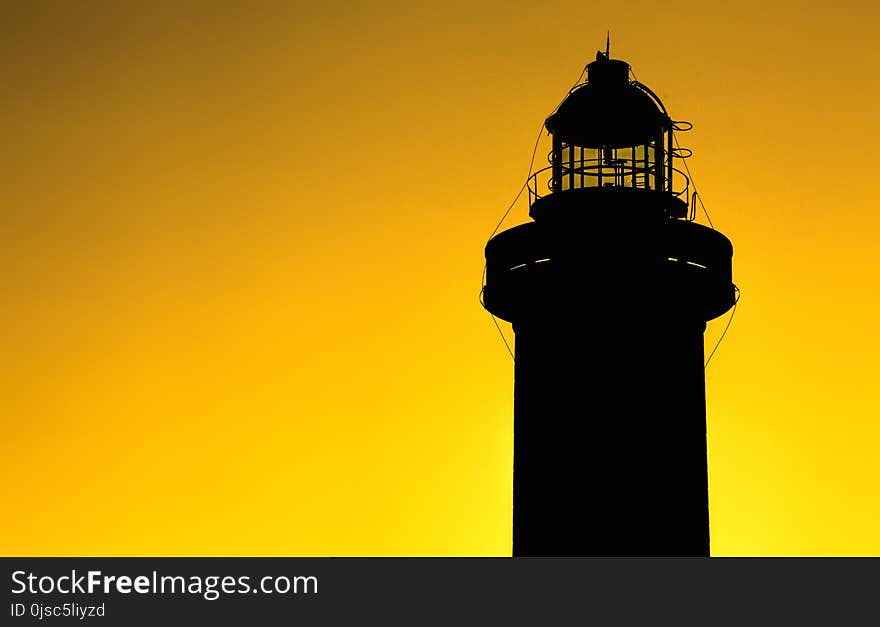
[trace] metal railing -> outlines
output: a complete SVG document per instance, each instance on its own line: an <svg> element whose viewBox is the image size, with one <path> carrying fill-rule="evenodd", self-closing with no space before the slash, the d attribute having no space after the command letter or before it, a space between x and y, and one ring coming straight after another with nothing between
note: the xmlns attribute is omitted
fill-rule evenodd
<svg viewBox="0 0 880 627"><path fill-rule="evenodd" d="M559 181L553 177L553 165L543 168L533 173L529 178L527 184L530 206L536 201L550 194L573 189L605 187L617 187L643 189L656 189L655 165L649 163L647 167L643 165L644 161L634 161L625 159L613 160L595 158L574 161L577 167L569 167L570 162L564 162L559 169ZM672 167L673 177L668 181L668 161L663 167L663 191L668 192L689 204L690 194L690 180L686 173L678 168Z"/></svg>

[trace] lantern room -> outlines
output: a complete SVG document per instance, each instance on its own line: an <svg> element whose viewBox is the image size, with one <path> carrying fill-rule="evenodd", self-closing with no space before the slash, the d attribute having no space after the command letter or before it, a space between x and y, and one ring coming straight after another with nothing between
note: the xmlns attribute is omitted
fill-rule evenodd
<svg viewBox="0 0 880 627"><path fill-rule="evenodd" d="M584 200L584 196L601 196L604 207L616 205L609 197L633 199L633 193L666 218L685 218L689 213L689 179L676 165L691 152L676 145L674 134L676 130L690 130L690 123L672 121L659 98L647 87L630 78L630 64L598 52L596 60L587 65L587 81L574 87L558 108L544 123L552 138L552 149L547 157L551 165L536 172L529 179L530 214L535 218L553 213L551 206L560 204L561 196L571 196L568 192L578 192L578 198Z"/></svg>

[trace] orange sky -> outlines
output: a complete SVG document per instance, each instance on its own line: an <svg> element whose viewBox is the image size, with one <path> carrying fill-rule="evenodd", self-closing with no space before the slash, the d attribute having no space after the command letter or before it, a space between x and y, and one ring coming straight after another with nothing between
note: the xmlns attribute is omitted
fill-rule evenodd
<svg viewBox="0 0 880 627"><path fill-rule="evenodd" d="M612 55L630 61L638 78L659 94L673 117L696 125L679 139L695 153L689 164L714 222L735 243L734 278L744 293L733 325L707 372L712 554L880 554L880 439L878 274L875 152L880 142L877 27L880 11L872 3L739 2L732 6L632 1L618 9L575 2L281 3L150 3L149 8L119 8L116 3L34 3L4 12L0 62L3 71L0 230L2 402L0 554L201 555L504 555L510 552L513 369L497 332L477 301L484 241L523 180L537 129L612 29ZM712 323L705 338L711 348L725 319ZM506 225L527 219L521 200Z"/></svg>

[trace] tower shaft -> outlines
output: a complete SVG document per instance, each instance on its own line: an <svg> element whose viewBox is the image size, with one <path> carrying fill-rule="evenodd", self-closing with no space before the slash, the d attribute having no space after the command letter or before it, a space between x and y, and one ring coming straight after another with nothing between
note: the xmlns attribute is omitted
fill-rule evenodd
<svg viewBox="0 0 880 627"><path fill-rule="evenodd" d="M591 315L568 316L563 313L516 324L515 402L514 407L514 555L649 555L704 556L709 554L705 399L703 371L703 321L672 321L663 315L639 321L614 312L601 292L590 297L601 311Z"/></svg>

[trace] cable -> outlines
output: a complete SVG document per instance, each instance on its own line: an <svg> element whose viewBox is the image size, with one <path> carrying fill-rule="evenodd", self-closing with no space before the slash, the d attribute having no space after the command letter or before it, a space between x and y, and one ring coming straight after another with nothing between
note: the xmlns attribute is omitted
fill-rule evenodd
<svg viewBox="0 0 880 627"><path fill-rule="evenodd" d="M537 135L531 156L527 175L523 184L491 233L488 240L492 239L501 227L509 214L527 187L533 170L537 150L543 131L545 122L542 121ZM581 84L581 80L588 68L584 66L571 88L567 92L552 111L551 115L556 112L565 100L567 96ZM511 357L515 361L515 356L495 316L487 310L500 334L506 348ZM485 308L483 301L483 292L485 288L486 274L487 269L485 261L481 281L481 288L479 294L479 300L482 306Z"/></svg>
<svg viewBox="0 0 880 627"><path fill-rule="evenodd" d="M692 184L694 189L694 193L697 197L699 203L703 210L709 224L710 228L715 229L710 216L702 200L702 196L698 194L698 187L695 180L688 167L686 158L682 158L681 160L685 167L685 169ZM673 132L673 140L677 149L681 150L678 140Z"/></svg>
<svg viewBox="0 0 880 627"><path fill-rule="evenodd" d="M690 180L693 184L694 192L697 197L709 224L710 228L715 229L710 216L701 198L697 193L698 187L694 178L689 169L686 158L681 158L684 166ZM673 130L679 130L684 131L693 129L693 124L689 122L680 122L673 122ZM640 87L645 88L650 95L654 95L647 87L638 82L638 79L630 66L630 73L633 79ZM675 125L684 123L689 124L688 128L674 129ZM678 140L673 131L672 135L676 146L680 151L681 149Z"/></svg>
<svg viewBox="0 0 880 627"><path fill-rule="evenodd" d="M504 344L513 361L515 362L515 355L508 342L500 326L497 321L496 317L491 312L487 310L487 312L491 317L493 322L498 330ZM483 294L485 286L480 290L479 299L480 303L485 309L485 305L483 299Z"/></svg>
<svg viewBox="0 0 880 627"><path fill-rule="evenodd" d="M533 149L528 172L525 181L493 230L487 241L492 239L498 231L527 186L533 167L538 145L539 144L543 128L543 123L542 121ZM479 299L481 304L485 308L482 298L483 291L485 287L487 266L484 261L481 280L481 288L479 294ZM502 333L502 337L506 346L507 342ZM495 324L498 325L496 320Z"/></svg>
<svg viewBox="0 0 880 627"><path fill-rule="evenodd" d="M493 322L498 330L500 334L506 348L515 364L515 356L495 316L489 312Z"/></svg>
<svg viewBox="0 0 880 627"><path fill-rule="evenodd" d="M574 91L581 83L581 79L587 71L587 66L584 66L575 82L572 87L568 90L567 95ZM556 112L561 105L564 101L564 97L556 107L551 114Z"/></svg>
<svg viewBox="0 0 880 627"><path fill-rule="evenodd" d="M544 124L542 121L534 146L530 161L529 170L527 175L525 181L510 204L493 230L488 239L491 239L498 231L527 186L529 179L531 176L538 145L539 145L542 134Z"/></svg>
<svg viewBox="0 0 880 627"><path fill-rule="evenodd" d="M704 367L704 371L708 366L710 361L719 347L732 323L741 295L740 289L734 284L734 288L736 292L736 297L731 312L731 314L725 327L722 333L705 362Z"/></svg>
<svg viewBox="0 0 880 627"><path fill-rule="evenodd" d="M529 178L531 177L538 146L543 132L545 122L543 120L540 125L531 156L528 172L525 181L493 230L488 239L491 239L498 231L514 206L528 185ZM572 86L554 108L550 115L556 112L571 92L581 84L580 81L587 69L586 65L582 70Z"/></svg>

